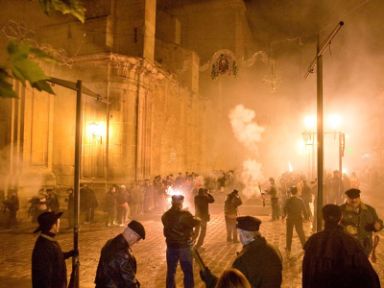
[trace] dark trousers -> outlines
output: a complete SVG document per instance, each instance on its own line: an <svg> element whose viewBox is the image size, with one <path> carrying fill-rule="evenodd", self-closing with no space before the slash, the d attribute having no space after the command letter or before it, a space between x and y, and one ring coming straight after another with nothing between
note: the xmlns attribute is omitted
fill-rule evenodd
<svg viewBox="0 0 384 288"><path fill-rule="evenodd" d="M197 247L201 247L202 246L206 235L207 225L207 221L203 220L201 220L200 225L200 229L199 236L198 240L196 244Z"/></svg>
<svg viewBox="0 0 384 288"><path fill-rule="evenodd" d="M236 218L232 218L232 217L225 216L226 227L227 233L227 241L237 241L237 235L236 222Z"/></svg>
<svg viewBox="0 0 384 288"><path fill-rule="evenodd" d="M272 220L278 220L280 216L279 199L277 198L271 198L272 217Z"/></svg>
<svg viewBox="0 0 384 288"><path fill-rule="evenodd" d="M125 224L127 213L127 211L125 207L121 205L120 204L117 208L117 220L118 224Z"/></svg>
<svg viewBox="0 0 384 288"><path fill-rule="evenodd" d="M166 284L166 288L176 288L175 278L176 270L179 260L184 276L184 288L193 288L194 286L193 265L191 248L187 247L188 248L172 248L168 247L166 251L167 269Z"/></svg>
<svg viewBox="0 0 384 288"><path fill-rule="evenodd" d="M88 209L87 207L86 214L86 222L90 222L90 223L94 222L94 216L95 208L93 207L89 207Z"/></svg>
<svg viewBox="0 0 384 288"><path fill-rule="evenodd" d="M109 210L107 211L106 220L106 225L109 226L107 225L112 225L114 221L115 217L114 216L115 212L114 214L114 210Z"/></svg>
<svg viewBox="0 0 384 288"><path fill-rule="evenodd" d="M289 251L291 251L292 238L293 234L293 229L295 226L295 229L299 237L302 247L304 247L305 239L305 235L304 233L302 219L292 219L288 218L286 222L286 249Z"/></svg>

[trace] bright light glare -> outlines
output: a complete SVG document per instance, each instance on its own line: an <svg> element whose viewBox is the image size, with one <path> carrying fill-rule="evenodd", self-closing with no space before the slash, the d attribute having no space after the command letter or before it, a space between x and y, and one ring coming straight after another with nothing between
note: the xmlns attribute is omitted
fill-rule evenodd
<svg viewBox="0 0 384 288"><path fill-rule="evenodd" d="M304 124L306 129L309 130L314 130L316 126L316 117L313 115L308 115L304 117Z"/></svg>
<svg viewBox="0 0 384 288"><path fill-rule="evenodd" d="M105 127L104 123L100 122L98 123L94 122L87 124L87 133L89 136L99 138L104 136L105 134Z"/></svg>
<svg viewBox="0 0 384 288"><path fill-rule="evenodd" d="M342 173L348 175L349 173L348 168L344 167L342 169Z"/></svg>
<svg viewBox="0 0 384 288"><path fill-rule="evenodd" d="M336 130L340 129L342 123L342 119L340 115L336 114L332 114L327 116L326 124L329 129Z"/></svg>

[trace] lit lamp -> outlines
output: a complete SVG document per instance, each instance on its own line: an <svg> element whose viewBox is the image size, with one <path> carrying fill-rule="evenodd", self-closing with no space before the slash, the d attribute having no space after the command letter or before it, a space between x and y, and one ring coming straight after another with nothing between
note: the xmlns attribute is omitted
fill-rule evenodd
<svg viewBox="0 0 384 288"><path fill-rule="evenodd" d="M88 136L97 141L101 143L99 144L102 144L102 140L104 135L105 128L104 130L104 125L101 123L92 122L87 125L87 132Z"/></svg>

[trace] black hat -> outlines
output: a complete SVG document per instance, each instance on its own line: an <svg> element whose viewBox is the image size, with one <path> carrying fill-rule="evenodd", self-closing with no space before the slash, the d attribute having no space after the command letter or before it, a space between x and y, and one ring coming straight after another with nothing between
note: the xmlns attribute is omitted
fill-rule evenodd
<svg viewBox="0 0 384 288"><path fill-rule="evenodd" d="M232 191L232 193L237 194L239 193L239 191L235 189Z"/></svg>
<svg viewBox="0 0 384 288"><path fill-rule="evenodd" d="M348 197L349 198L353 199L361 197L360 196L361 191L359 189L353 188L351 189L350 189L346 191L345 192L345 193Z"/></svg>
<svg viewBox="0 0 384 288"><path fill-rule="evenodd" d="M330 204L326 205L322 208L323 218L325 222L332 223L337 223L340 221L342 214L341 210L339 206L334 204Z"/></svg>
<svg viewBox="0 0 384 288"><path fill-rule="evenodd" d="M172 197L172 202L179 201L180 201L184 200L184 196L182 195L172 195L171 199Z"/></svg>
<svg viewBox="0 0 384 288"><path fill-rule="evenodd" d="M51 228L61 216L64 213L62 212L56 212L58 213L52 212L44 212L38 216L37 220L39 224L39 228L38 226L33 232L34 233L41 231L49 231Z"/></svg>
<svg viewBox="0 0 384 288"><path fill-rule="evenodd" d="M128 227L138 234L142 239L145 239L145 230L143 225L139 222L135 220L132 220L128 225Z"/></svg>
<svg viewBox="0 0 384 288"><path fill-rule="evenodd" d="M236 218L237 224L237 228L248 231L258 231L261 223L261 220L255 217L251 216L242 216Z"/></svg>

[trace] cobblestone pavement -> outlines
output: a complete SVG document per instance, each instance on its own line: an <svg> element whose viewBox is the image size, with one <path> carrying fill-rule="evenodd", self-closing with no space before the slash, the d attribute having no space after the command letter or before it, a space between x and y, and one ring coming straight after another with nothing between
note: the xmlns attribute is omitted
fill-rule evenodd
<svg viewBox="0 0 384 288"><path fill-rule="evenodd" d="M34 227L30 225L25 225L16 230L4 230L0 231L1 248L0 253L0 287L31 287L30 273L31 269L31 254L36 237L31 232ZM144 224L148 234L147 239L135 245L133 249L138 261L138 277L143 287L165 287L166 264L165 259L165 243L162 233L162 226L160 220L160 213L140 218ZM272 245L278 246L284 257L283 287L292 288L301 287L301 262L303 253L297 236L294 232L291 260L287 260L284 254L285 240L285 226L281 221L270 222L268 214L269 209L258 206L244 205L239 213L258 216L262 219L261 232ZM237 252L241 250L241 244L226 243L225 225L220 205L214 205L212 211L212 219L209 223L204 249L201 254L207 265L217 276L226 268L230 267L235 257ZM80 270L81 288L94 287L93 281L101 248L107 240L121 232L122 227L113 227L107 228L100 224L85 225L81 226L80 241L81 265ZM64 251L71 249L72 241L72 232L67 230L56 236ZM378 264L374 266L379 273L382 283L384 283L384 244L380 243L378 251ZM195 269L195 277L196 287L205 287L199 277L197 269ZM180 268L177 272L177 286L182 288L182 273ZM310 224L306 222L305 227L306 235L309 235ZM71 262L67 261L67 265L69 272L71 269Z"/></svg>

